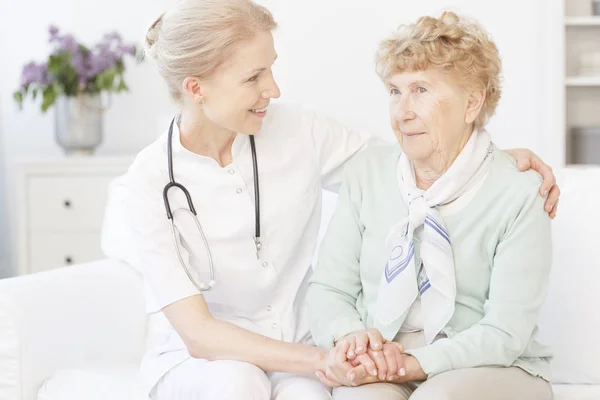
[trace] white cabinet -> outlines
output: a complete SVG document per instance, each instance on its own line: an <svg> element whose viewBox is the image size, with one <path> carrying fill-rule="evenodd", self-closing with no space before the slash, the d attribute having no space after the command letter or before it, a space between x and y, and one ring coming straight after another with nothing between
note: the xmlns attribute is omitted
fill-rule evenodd
<svg viewBox="0 0 600 400"><path fill-rule="evenodd" d="M96 260L103 257L100 246L100 234L107 200L109 183L116 177L124 173L133 160L132 157L87 157L65 158L53 160L21 162L17 164L17 170L19 250L19 274L33 273L72 264Z"/></svg>
<svg viewBox="0 0 600 400"><path fill-rule="evenodd" d="M565 154L566 164L600 164L600 15L596 15L600 10L600 3L596 0L565 0L564 36L565 52L565 111L566 127Z"/></svg>

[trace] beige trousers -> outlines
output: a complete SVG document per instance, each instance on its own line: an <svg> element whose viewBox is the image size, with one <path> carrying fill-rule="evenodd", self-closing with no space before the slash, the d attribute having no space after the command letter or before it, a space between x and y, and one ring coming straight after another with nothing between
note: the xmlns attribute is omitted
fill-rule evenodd
<svg viewBox="0 0 600 400"><path fill-rule="evenodd" d="M516 400L552 400L553 396L551 385L543 379L534 377L517 367L506 368L486 367L454 370L440 374L420 384L412 383L401 384L385 383L376 383L355 387L342 387L333 389L333 400L368 400L372 399L383 400ZM422 332L413 333L399 333L394 340L408 349L422 346L424 342Z"/></svg>

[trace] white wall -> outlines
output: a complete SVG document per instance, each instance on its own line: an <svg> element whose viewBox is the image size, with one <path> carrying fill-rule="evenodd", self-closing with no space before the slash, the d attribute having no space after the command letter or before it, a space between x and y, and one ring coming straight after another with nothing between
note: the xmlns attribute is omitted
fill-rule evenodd
<svg viewBox="0 0 600 400"><path fill-rule="evenodd" d="M541 94L545 85L540 73L548 66L543 64L542 52L545 46L543 11L555 3L543 0L510 0L506 1L476 0L432 0L417 2L386 0L359 1L355 0L308 0L289 2L265 0L275 14L281 25L281 30L277 32L280 72L278 77L286 96L329 112L357 126L388 134L387 97L374 72L373 56L378 40L390 33L400 22L409 22L424 14L435 14L449 6L454 10L477 18L490 32L500 49L504 65L504 94L496 116L489 127L499 147L528 147L542 153L544 137L539 122L544 115L541 105Z"/></svg>
<svg viewBox="0 0 600 400"><path fill-rule="evenodd" d="M546 93L555 93L548 87L548 60L552 58L554 36L548 36L548 31L559 32L562 27L547 23L553 11L548 11L562 0L433 0L418 2L391 0L260 0L274 12L280 26L276 32L276 45L279 56L275 71L283 93L282 100L302 103L335 116L351 125L392 139L387 120L387 97L373 70L373 56L378 40L390 33L399 23L412 21L424 14L436 13L447 7L478 18L491 33L503 56L505 74L504 95L497 113L489 128L499 147L529 147L547 158L553 158L552 148L545 143L548 131L557 123L556 103L544 97ZM60 151L54 142L52 112L41 116L37 107L29 103L21 113L17 112L12 99L12 91L17 87L21 66L31 58L41 59L48 53L46 27L52 22L87 42L93 41L108 29L115 29L131 40L142 39L146 27L171 0L108 0L97 2L76 0L26 1L0 0L0 9L12 11L0 13L0 51L2 55L0 79L0 109L4 112L0 121L0 141L5 149L7 185L11 185L11 164L21 157L59 155ZM164 120L174 110L166 95L164 86L150 65L134 66L130 64L127 80L133 92L116 98L105 119L106 138L98 154L133 152L139 150L164 129ZM6 202L11 205L11 196Z"/></svg>

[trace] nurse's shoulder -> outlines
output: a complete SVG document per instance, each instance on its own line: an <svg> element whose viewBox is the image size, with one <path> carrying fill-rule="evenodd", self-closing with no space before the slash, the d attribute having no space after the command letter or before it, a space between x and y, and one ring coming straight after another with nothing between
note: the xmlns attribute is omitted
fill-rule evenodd
<svg viewBox="0 0 600 400"><path fill-rule="evenodd" d="M157 191L160 192L168 180L166 146L166 132L152 143L140 151L135 157L125 174L119 177L111 183L111 188L116 186L127 187L141 191L139 195L156 195Z"/></svg>
<svg viewBox="0 0 600 400"><path fill-rule="evenodd" d="M123 231L126 226L142 233L148 233L157 229L164 224L166 217L162 197L162 190L168 181L167 162L165 147L166 143L166 133L138 153L126 173L118 177L111 182L108 189L108 201L104 220L103 239L117 236L116 232Z"/></svg>

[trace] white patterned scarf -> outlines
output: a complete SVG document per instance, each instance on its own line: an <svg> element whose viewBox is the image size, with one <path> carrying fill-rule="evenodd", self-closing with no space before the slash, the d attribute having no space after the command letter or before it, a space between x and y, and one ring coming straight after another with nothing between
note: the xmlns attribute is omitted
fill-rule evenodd
<svg viewBox="0 0 600 400"><path fill-rule="evenodd" d="M421 295L423 328L427 344L431 343L436 336L446 325L454 313L456 292L454 261L450 237L442 217L437 207L451 203L465 193L486 175L493 161L494 146L487 131L474 131L466 145L447 171L426 191L419 189L416 184L413 166L403 152L399 159L397 173L398 182L403 198L409 209L409 215L392 227L386 241L386 248L390 255L388 259L380 282L375 320L375 326L381 330L406 316L417 296ZM414 247L415 230L423 225L422 243L420 249L421 265L415 266Z"/></svg>

